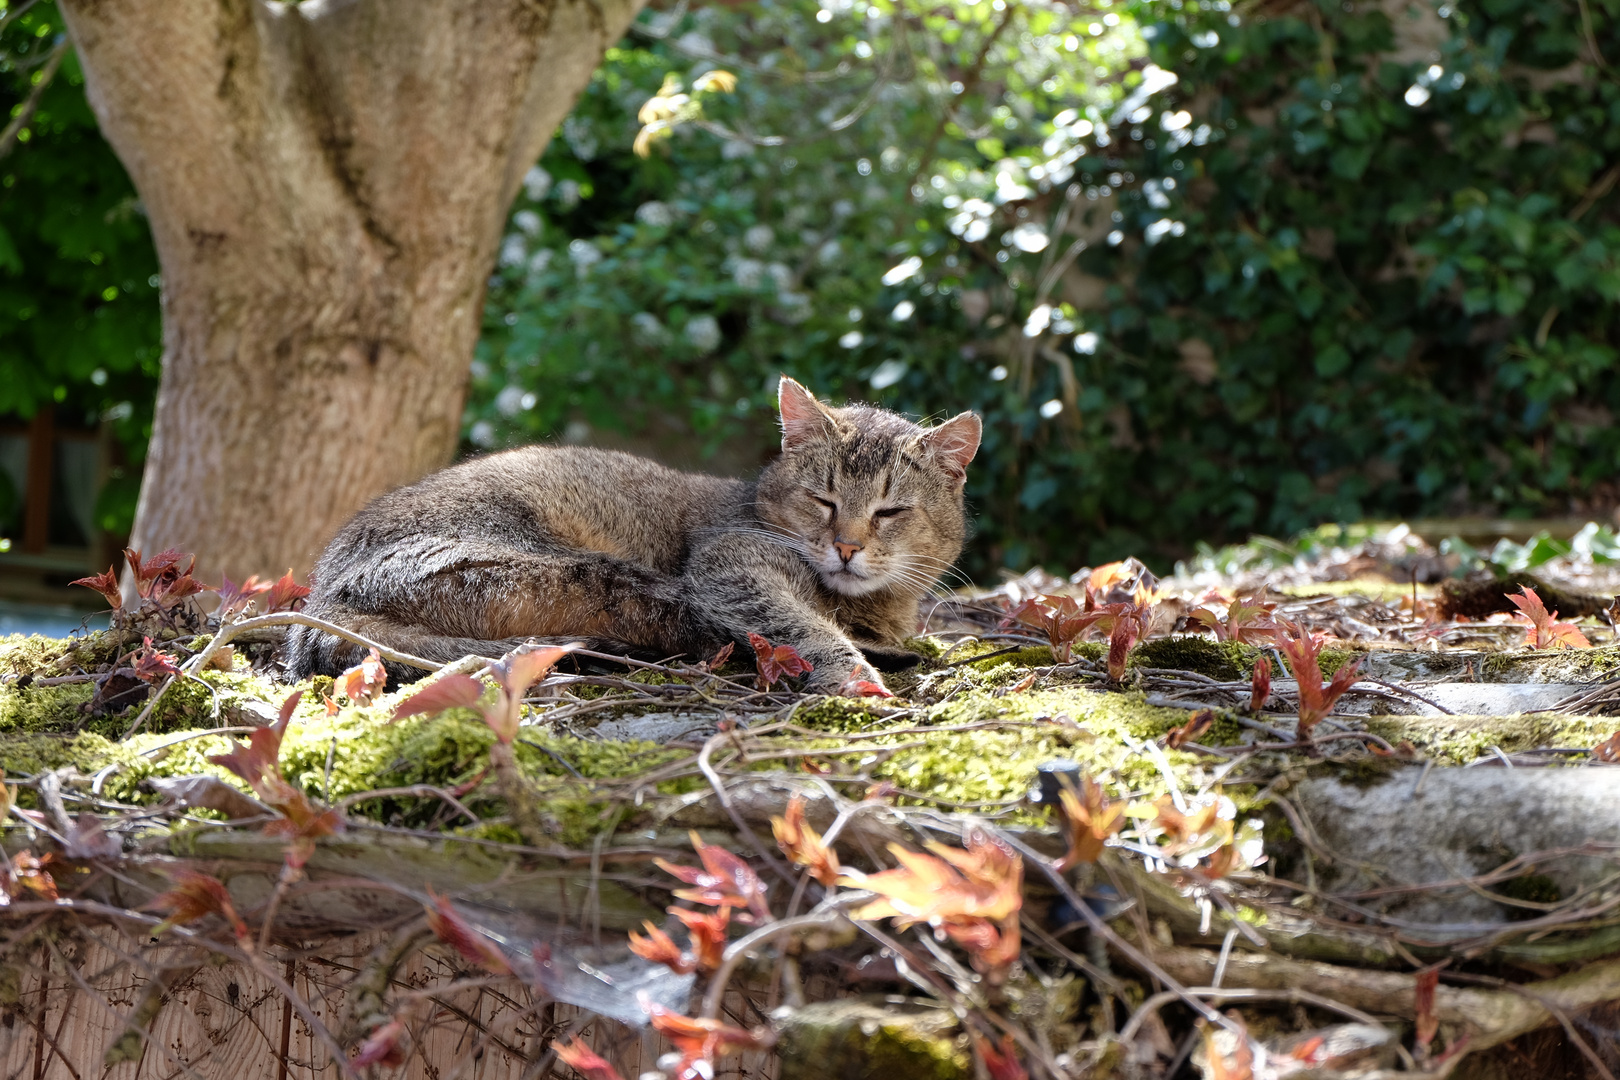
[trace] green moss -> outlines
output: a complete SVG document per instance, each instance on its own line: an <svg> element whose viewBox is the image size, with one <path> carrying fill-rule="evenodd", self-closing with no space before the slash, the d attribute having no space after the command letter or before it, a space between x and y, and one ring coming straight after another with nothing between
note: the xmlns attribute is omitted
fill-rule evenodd
<svg viewBox="0 0 1620 1080"><path fill-rule="evenodd" d="M28 686L20 689L9 685L0 689L0 732L8 735L51 732L64 733L75 731L85 720L87 715L80 709L94 696L94 685L89 683L78 683L52 687Z"/></svg>
<svg viewBox="0 0 1620 1080"><path fill-rule="evenodd" d="M1550 746L1594 746L1614 733L1614 718L1548 713L1533 713L1503 717L1461 716L1427 717L1394 716L1367 718L1365 728L1395 744L1405 741L1412 743L1423 757L1429 757L1443 765L1461 765L1489 754L1493 745L1508 753Z"/></svg>
<svg viewBox="0 0 1620 1080"><path fill-rule="evenodd" d="M1265 654L1253 646L1233 641L1218 641L1199 635L1177 635L1145 641L1133 650L1130 659L1131 666L1189 671L1226 681L1247 680L1251 675L1255 658Z"/></svg>
<svg viewBox="0 0 1620 1080"><path fill-rule="evenodd" d="M1544 650L1522 649L1506 652L1487 653L1481 660L1480 671L1485 681L1504 682L1573 682L1594 681L1609 677L1620 670L1620 646L1608 645L1589 649L1550 649Z"/></svg>

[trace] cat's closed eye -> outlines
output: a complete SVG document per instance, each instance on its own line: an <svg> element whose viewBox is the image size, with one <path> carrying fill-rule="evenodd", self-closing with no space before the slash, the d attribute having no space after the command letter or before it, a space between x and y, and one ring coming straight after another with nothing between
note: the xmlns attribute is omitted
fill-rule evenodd
<svg viewBox="0 0 1620 1080"><path fill-rule="evenodd" d="M903 507L888 507L877 510L873 514L874 520L878 520L892 518L907 512L913 508Z"/></svg>
<svg viewBox="0 0 1620 1080"><path fill-rule="evenodd" d="M812 494L810 497L827 511L828 521L837 515L838 506L836 502Z"/></svg>

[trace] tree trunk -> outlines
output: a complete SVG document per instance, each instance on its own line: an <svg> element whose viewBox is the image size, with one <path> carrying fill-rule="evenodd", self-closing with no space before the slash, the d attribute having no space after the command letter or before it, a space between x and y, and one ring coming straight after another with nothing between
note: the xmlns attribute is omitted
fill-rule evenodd
<svg viewBox="0 0 1620 1080"><path fill-rule="evenodd" d="M155 424L132 541L136 547L196 552L201 575L306 571L334 531L370 498L447 463L456 445L468 368L506 212L523 176L584 87L605 49L623 33L643 0L123 0L62 0L100 126L129 170L149 216L163 272L164 360Z"/></svg>

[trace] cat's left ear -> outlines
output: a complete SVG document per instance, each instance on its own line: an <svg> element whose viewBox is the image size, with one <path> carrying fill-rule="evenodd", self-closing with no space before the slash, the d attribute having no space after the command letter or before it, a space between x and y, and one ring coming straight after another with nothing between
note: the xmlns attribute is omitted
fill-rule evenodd
<svg viewBox="0 0 1620 1080"><path fill-rule="evenodd" d="M979 446L982 433L981 419L973 412L963 412L950 420L927 431L918 439L921 445L945 470L958 483L965 481L967 467L974 457Z"/></svg>
<svg viewBox="0 0 1620 1080"><path fill-rule="evenodd" d="M779 404L783 438L782 447L785 453L816 440L824 438L833 430L833 421L826 409L806 387L785 375L781 375L779 385Z"/></svg>

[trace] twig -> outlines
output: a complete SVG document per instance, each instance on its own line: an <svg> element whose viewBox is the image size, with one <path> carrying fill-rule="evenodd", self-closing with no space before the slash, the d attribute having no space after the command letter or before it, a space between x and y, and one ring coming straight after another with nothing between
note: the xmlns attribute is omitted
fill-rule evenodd
<svg viewBox="0 0 1620 1080"><path fill-rule="evenodd" d="M773 855L736 809L730 798L723 781L711 763L710 758L716 746L730 737L731 732L721 732L707 740L697 758L698 767L710 784L722 806L742 836L751 844L760 856L784 882L791 884L795 883L795 876L791 870Z"/></svg>
<svg viewBox="0 0 1620 1080"><path fill-rule="evenodd" d="M18 143L21 130L32 120L45 91L52 81L65 55L69 41L64 33L53 48L43 68L36 76L36 80L27 98L4 129L0 131L0 159L4 159Z"/></svg>
<svg viewBox="0 0 1620 1080"><path fill-rule="evenodd" d="M841 911L832 910L811 913L770 923L746 935L727 947L721 964L711 978L704 996L700 1017L711 1019L718 1018L724 993L732 973L748 952L771 940L809 929L834 926L847 918Z"/></svg>

